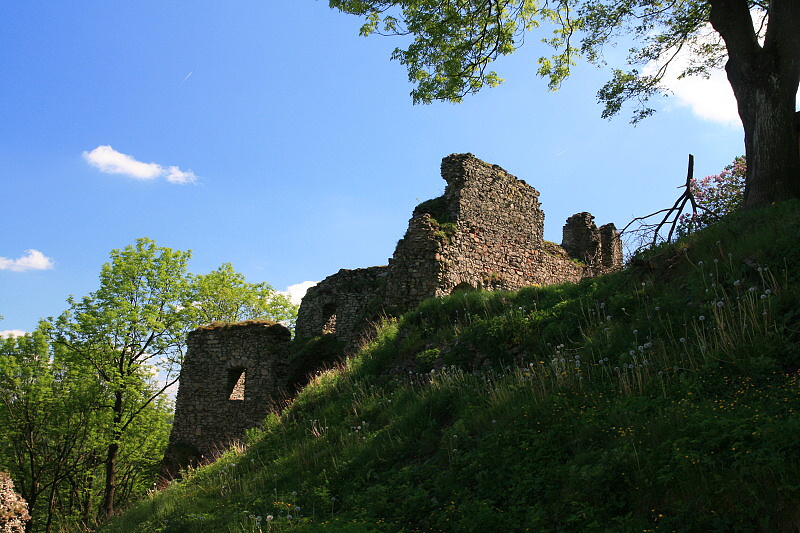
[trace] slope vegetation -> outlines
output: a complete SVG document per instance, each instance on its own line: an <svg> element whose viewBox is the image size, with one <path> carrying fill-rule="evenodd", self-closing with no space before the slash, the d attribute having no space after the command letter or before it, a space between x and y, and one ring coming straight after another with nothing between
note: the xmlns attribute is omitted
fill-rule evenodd
<svg viewBox="0 0 800 533"><path fill-rule="evenodd" d="M191 472L107 524L102 531L183 532L348 531L352 532L617 531L798 531L800 527L800 245L800 202L790 202L739 214L677 243L644 252L625 270L578 284L525 289L515 293L464 292L424 303L415 311L381 326L377 338L344 365L317 375L292 403L215 462Z"/></svg>

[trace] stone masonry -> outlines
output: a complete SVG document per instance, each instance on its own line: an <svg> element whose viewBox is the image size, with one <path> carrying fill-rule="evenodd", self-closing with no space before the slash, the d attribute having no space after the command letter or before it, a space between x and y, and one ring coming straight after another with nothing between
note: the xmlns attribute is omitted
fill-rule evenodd
<svg viewBox="0 0 800 533"><path fill-rule="evenodd" d="M0 533L24 533L26 529L26 524L30 518L28 511L28 506L26 501L15 491L13 482L9 475L4 472L0 472Z"/></svg>
<svg viewBox="0 0 800 533"><path fill-rule="evenodd" d="M539 192L496 165L490 165L469 154L454 154L443 159L440 171L447 184L443 196L422 203L414 211L405 235L398 244L388 266L340 271L311 288L303 299L297 319L296 333L299 338L332 334L345 343L347 351L355 349L365 332L365 324L383 315L396 316L413 308L427 298L446 295L457 289L515 290L526 286L573 282L619 267L623 261L619 235L612 223L598 229L589 213L579 213L569 218L564 228L562 247L543 240L544 216L538 201Z"/></svg>
<svg viewBox="0 0 800 533"><path fill-rule="evenodd" d="M214 324L190 332L187 341L188 347L182 368L174 419L168 447L162 466L162 475L173 478L181 468L209 459L232 443L243 438L246 430L261 424L283 394L287 392L290 331L282 325L267 321L247 321L233 324Z"/></svg>
<svg viewBox="0 0 800 533"><path fill-rule="evenodd" d="M297 339L332 338L344 345L345 354L353 352L370 333L370 324L385 316L395 316L414 308L426 298L443 296L460 289L515 290L526 286L573 282L619 267L622 261L621 241L613 223L597 228L590 213L579 213L566 220L561 246L543 240L544 216L538 201L539 192L496 165L490 165L469 154L454 154L442 160L441 173L447 184L443 196L421 203L414 211L404 237L399 242L387 266L338 271L307 291L299 309L295 331ZM290 332L282 325L261 321L250 321L242 323L204 327L190 333L177 396L174 423L162 469L165 478L177 475L181 467L197 464L243 436L246 430L260 424L279 399L292 392L298 378L289 367ZM312 352L309 367L323 365L319 355Z"/></svg>

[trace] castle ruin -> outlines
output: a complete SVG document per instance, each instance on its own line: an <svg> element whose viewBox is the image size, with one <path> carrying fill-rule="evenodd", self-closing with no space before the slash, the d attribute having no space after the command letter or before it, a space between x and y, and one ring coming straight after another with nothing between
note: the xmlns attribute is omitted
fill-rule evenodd
<svg viewBox="0 0 800 533"><path fill-rule="evenodd" d="M399 242L388 265L354 270L343 269L310 288L303 299L297 318L296 332L297 338L310 338L327 334L335 335L351 351L356 348L364 333L365 321L377 319L381 314L396 316L415 307L427 298L447 295L457 289L515 290L528 286L575 282L619 267L622 262L621 242L613 223L596 228L592 214L584 212L571 216L564 225L562 246L544 240L544 215L538 202L539 192L496 165L487 164L471 154L454 154L442 159L441 174L447 184L443 196L421 203L414 211L405 235Z"/></svg>
<svg viewBox="0 0 800 533"><path fill-rule="evenodd" d="M344 345L345 353L353 352L369 332L368 324L382 316L397 316L414 308L427 298L443 296L460 289L513 290L528 286L575 282L622 266L622 251L619 236L613 224L596 227L591 214L582 211L565 221L562 246L544 240L544 215L538 202L539 192L496 165L487 164L470 154L453 154L443 159L440 172L447 184L443 196L421 203L414 211L407 230L387 265L350 270L344 268L308 290L301 304L296 323L296 339L332 336ZM175 419L162 470L166 476L177 474L180 467L195 463L243 437L246 430L261 423L279 399L290 393L298 381L289 367L290 332L281 325L262 321L253 321L237 324L209 326L190 333L177 397Z"/></svg>
<svg viewBox="0 0 800 533"><path fill-rule="evenodd" d="M233 442L244 437L246 430L260 425L287 389L290 333L285 326L268 321L255 320L231 324L214 324L191 331L187 339L188 348L182 367L173 423L169 443L162 466L162 473L166 478L176 475L180 468L197 465L205 459L209 460Z"/></svg>

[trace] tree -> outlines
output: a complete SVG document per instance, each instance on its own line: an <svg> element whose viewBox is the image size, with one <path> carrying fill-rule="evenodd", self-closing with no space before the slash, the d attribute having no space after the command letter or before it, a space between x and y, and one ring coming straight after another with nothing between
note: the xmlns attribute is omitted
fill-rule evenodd
<svg viewBox="0 0 800 533"><path fill-rule="evenodd" d="M233 322L251 319L267 319L282 323L293 330L298 308L287 295L276 291L266 282L252 284L245 281L244 275L235 271L230 263L225 263L212 273L192 277L193 292L192 296L193 308L196 313L196 323L210 323L214 321Z"/></svg>
<svg viewBox="0 0 800 533"><path fill-rule="evenodd" d="M626 101L635 100L634 124L654 111L646 105L651 96L664 92L663 77L679 52L691 52L692 61L680 75L707 75L710 69L723 65L735 96L744 129L747 170L744 207L754 207L800 196L800 157L794 120L797 89L800 78L800 5L797 0L447 0L329 0L330 7L366 18L360 34L413 35L413 39L406 49L395 48L392 57L408 67L409 80L417 85L412 94L415 103L428 103L434 100L459 101L466 95L503 81L489 66L498 57L512 53L521 46L526 35L548 22L555 29L541 40L556 49L552 56L539 58L538 74L548 79L550 90L557 90L579 57L604 66L603 48L627 35L642 44L631 49L628 60L631 70L612 69L612 79L599 90L598 99L605 104L603 117L616 115ZM653 73L639 70L648 63L660 65Z"/></svg>
<svg viewBox="0 0 800 533"><path fill-rule="evenodd" d="M94 380L86 380L84 374L68 367L48 342L45 332L42 324L33 334L0 340L0 446L0 468L10 471L19 491L26 500L32 519L27 525L27 530L51 531L57 516L70 515L79 505L64 504L69 498L63 497L70 479L78 478L85 472L94 468L97 442L93 435L96 427L100 424L95 403L98 388ZM78 494L84 493L81 486Z"/></svg>
<svg viewBox="0 0 800 533"><path fill-rule="evenodd" d="M193 325L190 304L191 291L186 269L190 253L159 247L151 239L137 239L135 245L111 252L111 262L103 265L100 276L100 288L79 301L69 298L70 308L55 323L55 338L73 362L90 367L109 397L104 406L109 415L109 433L103 461L105 473L102 512L106 517L113 512L118 481L117 474L118 460L124 437L147 410L168 388L176 383L184 351L186 334ZM157 382L155 375L156 370L162 371L163 381Z"/></svg>
<svg viewBox="0 0 800 533"><path fill-rule="evenodd" d="M747 166L745 156L735 157L733 162L725 167L719 174L707 176L701 179L691 179L689 185L690 192L694 198L696 206L692 212L681 214L678 220L678 235L684 235L703 228L719 220L724 216L741 208L743 197L744 184Z"/></svg>
<svg viewBox="0 0 800 533"><path fill-rule="evenodd" d="M70 364L80 366L95 376L104 395L97 408L106 412L108 432L102 461L105 477L101 511L106 517L113 512L119 487L128 492L144 470L157 467L157 461L148 466L145 458L125 460L128 465L138 464L139 468L130 467L120 479L120 457L136 457L136 447L159 436L161 440L149 446L166 446L167 431L156 431L152 428L166 428L164 393L177 382L186 346L186 337L190 330L213 321L236 321L249 318L267 318L293 325L297 309L286 296L276 292L266 283L250 284L227 263L209 274L195 276L188 273L187 266L191 253L158 246L151 239L141 238L133 245L111 252L111 261L102 266L100 277L100 289L79 300L69 298L70 308L53 322L52 337Z"/></svg>

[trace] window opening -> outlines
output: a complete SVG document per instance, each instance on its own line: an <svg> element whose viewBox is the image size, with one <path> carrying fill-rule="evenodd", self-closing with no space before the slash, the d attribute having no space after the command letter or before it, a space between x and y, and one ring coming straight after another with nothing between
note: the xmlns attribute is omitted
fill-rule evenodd
<svg viewBox="0 0 800 533"><path fill-rule="evenodd" d="M332 303L328 303L323 308L323 321L322 334L332 334L336 333L336 306Z"/></svg>
<svg viewBox="0 0 800 533"><path fill-rule="evenodd" d="M245 386L246 368L234 368L228 370L228 384L227 391L229 400L245 400Z"/></svg>

